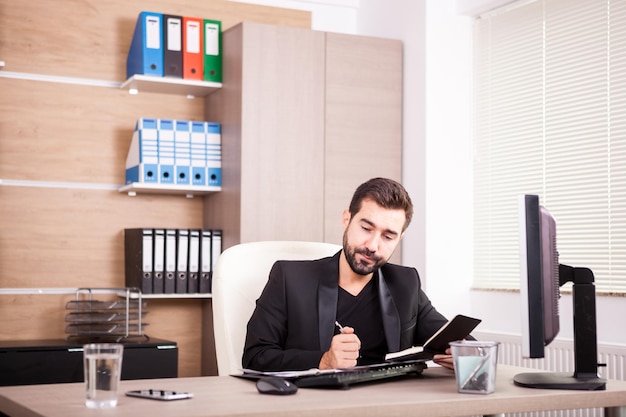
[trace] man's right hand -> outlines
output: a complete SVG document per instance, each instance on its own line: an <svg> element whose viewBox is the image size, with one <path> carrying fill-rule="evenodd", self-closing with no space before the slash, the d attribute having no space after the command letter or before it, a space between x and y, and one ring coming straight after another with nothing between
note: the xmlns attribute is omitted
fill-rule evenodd
<svg viewBox="0 0 626 417"><path fill-rule="evenodd" d="M321 369L330 369L347 368L356 366L361 344L352 327L344 326L341 334L335 335L332 339L330 349L322 355L318 368Z"/></svg>

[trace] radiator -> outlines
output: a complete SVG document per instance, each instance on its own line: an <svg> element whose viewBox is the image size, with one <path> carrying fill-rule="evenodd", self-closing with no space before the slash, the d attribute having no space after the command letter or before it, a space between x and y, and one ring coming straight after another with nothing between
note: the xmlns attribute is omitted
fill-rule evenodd
<svg viewBox="0 0 626 417"><path fill-rule="evenodd" d="M498 363L507 365L518 366L556 372L569 372L573 374L574 368L573 340L555 340L545 348L545 357L541 359L527 359L522 357L521 337L516 335L486 332L472 332L478 340L494 340L500 342L498 354ZM626 380L626 345L598 344L598 363L607 364L598 368L600 378L620 380ZM511 414L515 416L578 417L603 417L603 409L588 409L584 410L550 411L531 413L521 413Z"/></svg>

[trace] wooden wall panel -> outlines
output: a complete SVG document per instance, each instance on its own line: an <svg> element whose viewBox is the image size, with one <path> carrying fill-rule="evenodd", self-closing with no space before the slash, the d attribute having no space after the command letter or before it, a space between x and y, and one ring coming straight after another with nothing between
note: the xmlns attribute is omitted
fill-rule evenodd
<svg viewBox="0 0 626 417"><path fill-rule="evenodd" d="M0 78L0 89L4 92L0 96L0 178L6 179L117 184L125 184L125 163L135 124L140 117L149 117L192 120L204 120L204 100L165 94L142 94L132 95L121 89L24 80Z"/></svg>
<svg viewBox="0 0 626 417"><path fill-rule="evenodd" d="M0 235L0 284L7 288L87 287L104 288L124 286L124 260L123 229L138 227L198 228L202 226L202 199L189 200L181 196L143 196L131 197L115 191L60 189L2 186L0 190L0 217L2 224ZM200 376L201 300L149 300L146 333L153 337L177 341L179 347L179 376ZM0 295L0 315L5 318L0 326L0 337L4 340L64 337L64 306L69 297L39 295L33 296Z"/></svg>
<svg viewBox="0 0 626 417"><path fill-rule="evenodd" d="M179 349L179 376L201 376L202 347L203 343L213 344L212 334L210 340L202 340L202 305L211 300L187 299L178 300L174 299L154 299L148 301L148 313L146 317L147 327L145 333L152 337L177 341ZM217 374L216 370L210 374Z"/></svg>
<svg viewBox="0 0 626 417"><path fill-rule="evenodd" d="M202 226L202 199L187 199L183 196L144 196L131 197L117 191L0 186L0 220L2 224L0 231L0 287L118 287L124 285L123 229L141 227L198 228Z"/></svg>
<svg viewBox="0 0 626 417"><path fill-rule="evenodd" d="M0 59L6 62L6 70L33 73L121 81L126 78L126 59L137 17L142 10L221 20L224 30L242 21L251 21L310 28L310 12L262 6L219 0L64 0L0 0Z"/></svg>

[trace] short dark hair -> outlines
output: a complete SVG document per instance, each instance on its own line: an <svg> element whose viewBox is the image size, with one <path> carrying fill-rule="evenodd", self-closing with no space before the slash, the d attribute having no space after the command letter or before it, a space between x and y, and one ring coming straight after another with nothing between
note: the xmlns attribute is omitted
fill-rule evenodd
<svg viewBox="0 0 626 417"><path fill-rule="evenodd" d="M405 188L399 183L393 180L385 178L372 178L358 187L354 193L349 208L351 218L355 216L361 208L362 201L369 198L382 207L389 209L400 209L404 210L406 219L403 228L403 232L407 229L411 221L413 214L413 205L409 195Z"/></svg>

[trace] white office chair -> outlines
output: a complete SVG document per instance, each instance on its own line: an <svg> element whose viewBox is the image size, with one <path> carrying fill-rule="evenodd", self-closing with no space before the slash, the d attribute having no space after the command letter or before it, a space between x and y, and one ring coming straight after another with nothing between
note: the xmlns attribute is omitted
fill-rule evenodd
<svg viewBox="0 0 626 417"><path fill-rule="evenodd" d="M340 250L341 246L328 243L296 241L261 241L236 245L225 250L219 257L213 274L212 295L215 347L219 375L227 375L238 372L242 367L241 363L247 324L254 310L256 301L260 295L267 281L271 267L278 260L301 260L316 259L333 255Z"/></svg>

